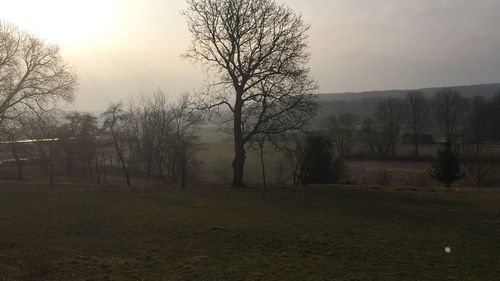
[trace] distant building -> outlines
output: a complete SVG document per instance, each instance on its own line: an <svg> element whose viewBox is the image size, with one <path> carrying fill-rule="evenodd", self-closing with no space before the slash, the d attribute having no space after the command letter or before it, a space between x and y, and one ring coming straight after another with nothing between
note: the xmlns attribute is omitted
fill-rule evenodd
<svg viewBox="0 0 500 281"><path fill-rule="evenodd" d="M414 145L418 140L418 144L425 145L432 145L437 144L437 143L432 136L433 135L427 134L421 134L417 135L411 134L404 134L402 138L402 143L408 145Z"/></svg>

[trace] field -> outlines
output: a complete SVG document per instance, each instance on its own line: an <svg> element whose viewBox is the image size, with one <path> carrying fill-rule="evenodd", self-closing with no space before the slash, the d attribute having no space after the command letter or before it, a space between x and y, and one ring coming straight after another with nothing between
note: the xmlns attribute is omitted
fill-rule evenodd
<svg viewBox="0 0 500 281"><path fill-rule="evenodd" d="M41 183L0 181L0 280L305 280L500 280L500 190L407 190L333 186L325 187L254 189L235 189L220 187L197 187L183 191L174 186L162 189L134 186L129 189L115 185L99 188L89 185L61 184L51 188Z"/></svg>
<svg viewBox="0 0 500 281"><path fill-rule="evenodd" d="M398 145L396 151L396 160L379 161L363 159L357 160L353 159L346 161L348 171L344 180L355 184L417 188L426 187L438 187L442 185L431 179L428 173L431 163L431 159L435 157L441 145L423 145L418 149L422 159L418 161L412 161L414 151L413 145ZM234 156L231 136L222 133L213 128L203 128L200 135L203 148L197 156L205 165L201 173L204 181L226 184L230 182L232 173L231 163ZM284 158L282 153L273 150L271 144L266 144L264 157L267 181L271 183L280 184L291 182L291 168L288 161ZM253 184L262 184L262 169L258 151L248 149L245 167L245 182ZM500 145L487 144L481 147L483 155L494 159L492 166L495 170L497 175L500 179L500 165L498 159L500 152ZM468 187L472 184L465 179L454 185L461 187ZM355 153L365 148L359 143L355 148ZM462 169L467 170L466 163L462 163ZM462 147L460 152L463 157L464 152ZM475 154L472 146L470 153Z"/></svg>

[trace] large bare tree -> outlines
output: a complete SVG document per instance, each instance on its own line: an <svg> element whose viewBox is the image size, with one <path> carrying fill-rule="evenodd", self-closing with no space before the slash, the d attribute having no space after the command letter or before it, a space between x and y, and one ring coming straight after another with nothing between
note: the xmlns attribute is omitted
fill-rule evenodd
<svg viewBox="0 0 500 281"><path fill-rule="evenodd" d="M68 101L72 100L76 82L76 76L73 72L64 62L57 46L51 45L21 30L14 26L0 21L0 127L5 120L14 119L22 112L29 111L46 110L56 102L61 100Z"/></svg>
<svg viewBox="0 0 500 281"><path fill-rule="evenodd" d="M265 134L279 134L285 131L295 129L306 121L315 110L314 92L317 87L315 82L308 77L309 70L306 66L309 60L308 46L306 42L309 26L305 25L300 16L286 6L278 4L273 0L187 0L188 8L184 11L192 38L192 44L186 56L205 65L217 78L202 98L203 108L218 109L224 106L229 113L226 121L231 123L231 132L234 137L233 185L238 186L244 185L243 179L246 154L246 145L255 136Z"/></svg>

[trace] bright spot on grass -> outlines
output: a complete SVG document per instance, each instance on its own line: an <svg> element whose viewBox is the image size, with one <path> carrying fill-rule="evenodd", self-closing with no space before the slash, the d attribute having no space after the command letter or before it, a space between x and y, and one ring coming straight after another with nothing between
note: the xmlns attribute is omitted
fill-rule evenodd
<svg viewBox="0 0 500 281"><path fill-rule="evenodd" d="M446 253L450 254L452 250L451 251L451 247L446 247L445 250Z"/></svg>

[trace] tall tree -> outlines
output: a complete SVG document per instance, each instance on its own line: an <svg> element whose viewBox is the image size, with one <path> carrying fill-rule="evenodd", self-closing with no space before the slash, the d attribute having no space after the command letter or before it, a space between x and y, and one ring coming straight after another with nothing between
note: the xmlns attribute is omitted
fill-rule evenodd
<svg viewBox="0 0 500 281"><path fill-rule="evenodd" d="M279 134L285 131L295 129L310 117L315 108L314 91L317 87L315 82L308 77L309 70L306 66L309 60L308 46L306 42L309 26L305 25L300 16L284 5L278 4L273 0L187 0L188 8L184 11L192 38L192 46L185 56L202 63L218 77L208 92L202 95L203 108L218 109L223 105L230 113L226 121L231 123L231 130L234 137L233 186L244 185L243 179L247 143L255 136L261 134ZM279 122L281 126L269 126Z"/></svg>
<svg viewBox="0 0 500 281"><path fill-rule="evenodd" d="M421 139L422 135L429 126L431 109L430 103L427 97L420 91L409 91L406 96L405 113L405 122L408 128L413 134L414 152L415 158L418 158L419 152L419 146Z"/></svg>
<svg viewBox="0 0 500 281"><path fill-rule="evenodd" d="M468 105L468 101L457 90L448 88L444 88L438 91L437 91L433 99L434 112L436 120L444 135L447 141L454 142L455 133L458 128L460 124L464 119L466 111Z"/></svg>
<svg viewBox="0 0 500 281"><path fill-rule="evenodd" d="M76 76L73 72L64 62L57 46L51 45L21 30L14 26L0 21L0 127L5 120L15 119L21 112L29 111L46 110L58 100L71 101L76 84Z"/></svg>

